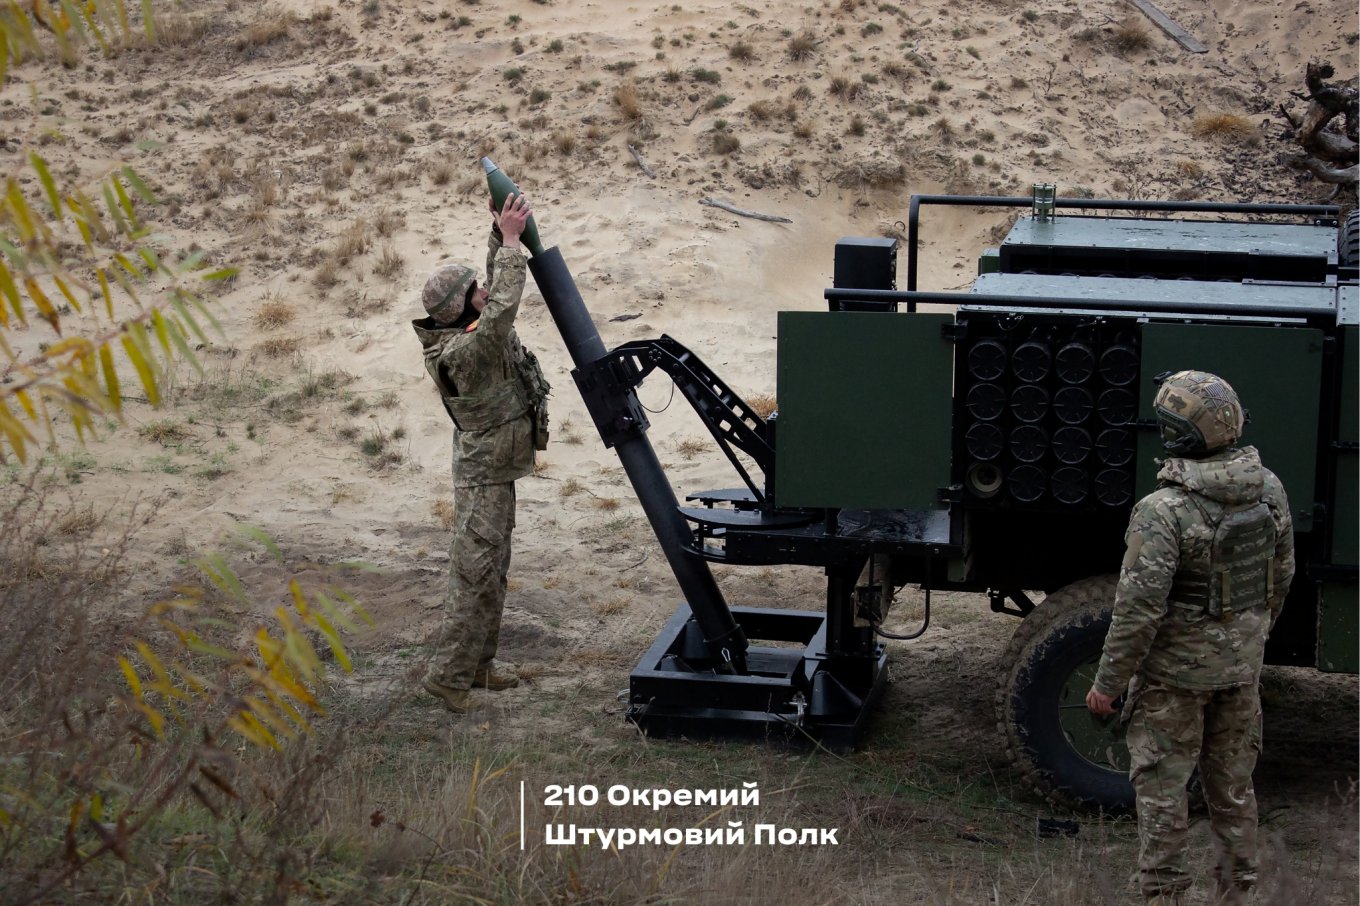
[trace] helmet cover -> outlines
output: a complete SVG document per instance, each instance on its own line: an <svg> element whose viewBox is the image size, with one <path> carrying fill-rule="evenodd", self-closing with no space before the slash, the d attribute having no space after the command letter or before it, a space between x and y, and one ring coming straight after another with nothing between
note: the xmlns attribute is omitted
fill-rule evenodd
<svg viewBox="0 0 1360 906"><path fill-rule="evenodd" d="M1154 409L1165 448L1170 454L1178 456L1204 456L1234 445L1241 438L1245 419L1244 412L1236 392L1226 380L1208 372L1188 370L1171 374L1162 381L1154 400Z"/></svg>

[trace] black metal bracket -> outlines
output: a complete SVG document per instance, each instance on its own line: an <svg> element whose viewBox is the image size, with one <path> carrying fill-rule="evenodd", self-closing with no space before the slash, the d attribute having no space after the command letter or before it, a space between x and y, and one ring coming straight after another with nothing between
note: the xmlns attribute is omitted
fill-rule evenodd
<svg viewBox="0 0 1360 906"><path fill-rule="evenodd" d="M1033 611L1036 606L1021 589L989 589L987 593L991 610L996 613L1002 613L1023 618ZM1008 606L1007 601L1008 597L1014 603L1015 607Z"/></svg>
<svg viewBox="0 0 1360 906"><path fill-rule="evenodd" d="M946 322L941 325L941 332L944 339L949 342L953 343L957 343L965 339L968 334L968 325L966 321L959 321L958 319Z"/></svg>
<svg viewBox="0 0 1360 906"><path fill-rule="evenodd" d="M645 411L633 390L646 374L638 375L635 363L627 359L616 359L608 355L594 362L571 371L586 407L606 447L613 448L620 442L646 430L650 426Z"/></svg>
<svg viewBox="0 0 1360 906"><path fill-rule="evenodd" d="M760 505L765 502L774 474L774 452L769 425L690 350L674 339L664 335L659 338L625 343L585 368L572 371L595 423L607 446L613 446L613 440L649 426L633 390L656 368L666 373L699 416ZM737 449L751 458L765 475L765 487L758 487L733 451Z"/></svg>

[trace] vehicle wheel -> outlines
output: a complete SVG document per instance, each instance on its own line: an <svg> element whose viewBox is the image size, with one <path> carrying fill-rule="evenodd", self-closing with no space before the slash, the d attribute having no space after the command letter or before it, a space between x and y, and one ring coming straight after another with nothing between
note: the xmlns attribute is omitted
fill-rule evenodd
<svg viewBox="0 0 1360 906"><path fill-rule="evenodd" d="M1343 267L1355 267L1360 264L1360 210L1352 210L1348 216L1338 236L1338 264Z"/></svg>
<svg viewBox="0 0 1360 906"><path fill-rule="evenodd" d="M1104 720L1089 713L1083 701L1095 675L1112 612L1116 585L1115 576L1099 576L1078 581L1049 595L1021 624L1008 647L1005 664L1009 666L997 694L997 713L1012 762L1035 790L1059 805L1115 813L1133 810L1134 792L1128 777L1129 760L1123 728L1116 716Z"/></svg>

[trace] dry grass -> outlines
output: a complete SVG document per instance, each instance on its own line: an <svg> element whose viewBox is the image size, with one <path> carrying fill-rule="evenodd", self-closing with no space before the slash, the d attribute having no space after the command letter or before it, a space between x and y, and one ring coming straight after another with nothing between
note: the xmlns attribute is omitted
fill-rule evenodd
<svg viewBox="0 0 1360 906"><path fill-rule="evenodd" d="M58 534L69 537L76 536L86 536L92 533L99 525L100 519L95 512L93 506L89 505L82 508L74 508L60 517L56 524L56 530Z"/></svg>
<svg viewBox="0 0 1360 906"><path fill-rule="evenodd" d="M291 324L295 318L295 311L289 303L274 297L266 297L261 303L252 316L253 323L256 328L262 330L273 330Z"/></svg>
<svg viewBox="0 0 1360 906"><path fill-rule="evenodd" d="M1173 166L1178 176L1187 179L1199 179L1204 175L1205 171L1201 163L1192 159L1184 158L1176 161Z"/></svg>
<svg viewBox="0 0 1360 906"><path fill-rule="evenodd" d="M736 135L724 130L713 132L711 144L714 153L721 154L730 154L740 150L741 146L740 140Z"/></svg>
<svg viewBox="0 0 1360 906"><path fill-rule="evenodd" d="M261 354L268 358L285 358L295 354L301 349L301 339L295 336L282 336L267 339L256 347Z"/></svg>
<svg viewBox="0 0 1360 906"><path fill-rule="evenodd" d="M545 668L540 664L523 664L515 666L515 672L521 681L530 685L535 685L545 674Z"/></svg>
<svg viewBox="0 0 1360 906"><path fill-rule="evenodd" d="M553 134L552 142L558 153L564 156L570 156L574 151L577 145L577 139L574 133L560 130Z"/></svg>
<svg viewBox="0 0 1360 906"><path fill-rule="evenodd" d="M431 512L445 531L452 531L455 519L455 511L453 499L441 497L435 499L431 505Z"/></svg>
<svg viewBox="0 0 1360 906"><path fill-rule="evenodd" d="M696 456L706 452L708 449L708 443L700 439L690 438L684 438L677 442L676 449L681 456L687 460L691 460Z"/></svg>
<svg viewBox="0 0 1360 906"><path fill-rule="evenodd" d="M758 393L746 398L746 402L751 410L764 419L768 419L778 408L777 398L773 394Z"/></svg>
<svg viewBox="0 0 1360 906"><path fill-rule="evenodd" d="M813 32L804 30L790 38L787 47L787 52L790 58L795 61L805 61L813 56L820 42Z"/></svg>
<svg viewBox="0 0 1360 906"><path fill-rule="evenodd" d="M750 62L756 59L754 48L748 42L742 41L738 41L729 47L728 54L730 58L739 62Z"/></svg>
<svg viewBox="0 0 1360 906"><path fill-rule="evenodd" d="M1255 145L1260 143L1261 137L1258 128L1248 119L1240 115L1225 113L1208 113L1196 117L1191 126L1192 135L1204 139L1217 139L1242 142Z"/></svg>
<svg viewBox="0 0 1360 906"><path fill-rule="evenodd" d="M261 9L256 19L239 34L234 44L236 50L248 57L253 55L264 47L289 37L290 28L296 21L296 15L290 11L282 9L275 5L271 4Z"/></svg>
<svg viewBox="0 0 1360 906"><path fill-rule="evenodd" d="M372 226L374 231L379 237L389 238L406 225L406 217L403 212L389 208L382 208L374 218Z"/></svg>
<svg viewBox="0 0 1360 906"><path fill-rule="evenodd" d="M406 259L390 245L385 245L373 269L374 276L390 278L402 272L406 266Z"/></svg>
<svg viewBox="0 0 1360 906"><path fill-rule="evenodd" d="M595 602L590 609L599 616L614 616L628 609L632 602L630 597L621 595L604 601Z"/></svg>
<svg viewBox="0 0 1360 906"><path fill-rule="evenodd" d="M339 263L344 264L368 251L371 241L371 228L364 218L359 218L337 238L332 253Z"/></svg>
<svg viewBox="0 0 1360 906"><path fill-rule="evenodd" d="M577 479L573 477L565 480L562 484L559 490L559 495L564 498L569 498L587 492L585 485Z"/></svg>
<svg viewBox="0 0 1360 906"><path fill-rule="evenodd" d="M199 43L210 31L210 18L206 16L193 16L176 13L160 16L156 19L155 42L161 46L174 47L186 47Z"/></svg>
<svg viewBox="0 0 1360 906"><path fill-rule="evenodd" d="M1129 14L1114 26L1110 41L1112 46L1118 51L1126 53L1150 49L1152 45L1152 35L1142 18Z"/></svg>
<svg viewBox="0 0 1360 906"><path fill-rule="evenodd" d="M864 88L864 83L848 74L842 72L831 76L828 83L828 90L831 95L847 101L853 101Z"/></svg>
<svg viewBox="0 0 1360 906"><path fill-rule="evenodd" d="M615 89L613 96L613 101L623 115L625 119L631 122L638 122L644 118L644 110L636 82L630 80L622 84Z"/></svg>
<svg viewBox="0 0 1360 906"><path fill-rule="evenodd" d="M138 429L138 434L147 441L166 447L178 445L193 436L192 432L185 426L171 419L165 419L145 424Z"/></svg>

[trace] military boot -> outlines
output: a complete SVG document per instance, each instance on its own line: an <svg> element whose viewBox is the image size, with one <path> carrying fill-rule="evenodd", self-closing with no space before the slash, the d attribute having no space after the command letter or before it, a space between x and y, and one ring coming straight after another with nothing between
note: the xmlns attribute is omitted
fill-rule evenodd
<svg viewBox="0 0 1360 906"><path fill-rule="evenodd" d="M432 678L428 678L423 681L422 685L425 691L442 701L447 709L454 714L459 716L467 714L471 709L469 690L454 689Z"/></svg>
<svg viewBox="0 0 1360 906"><path fill-rule="evenodd" d="M476 688L482 688L491 691L501 691L516 687L519 683L519 677L512 671L498 669L496 664L477 670L474 676L472 685Z"/></svg>

